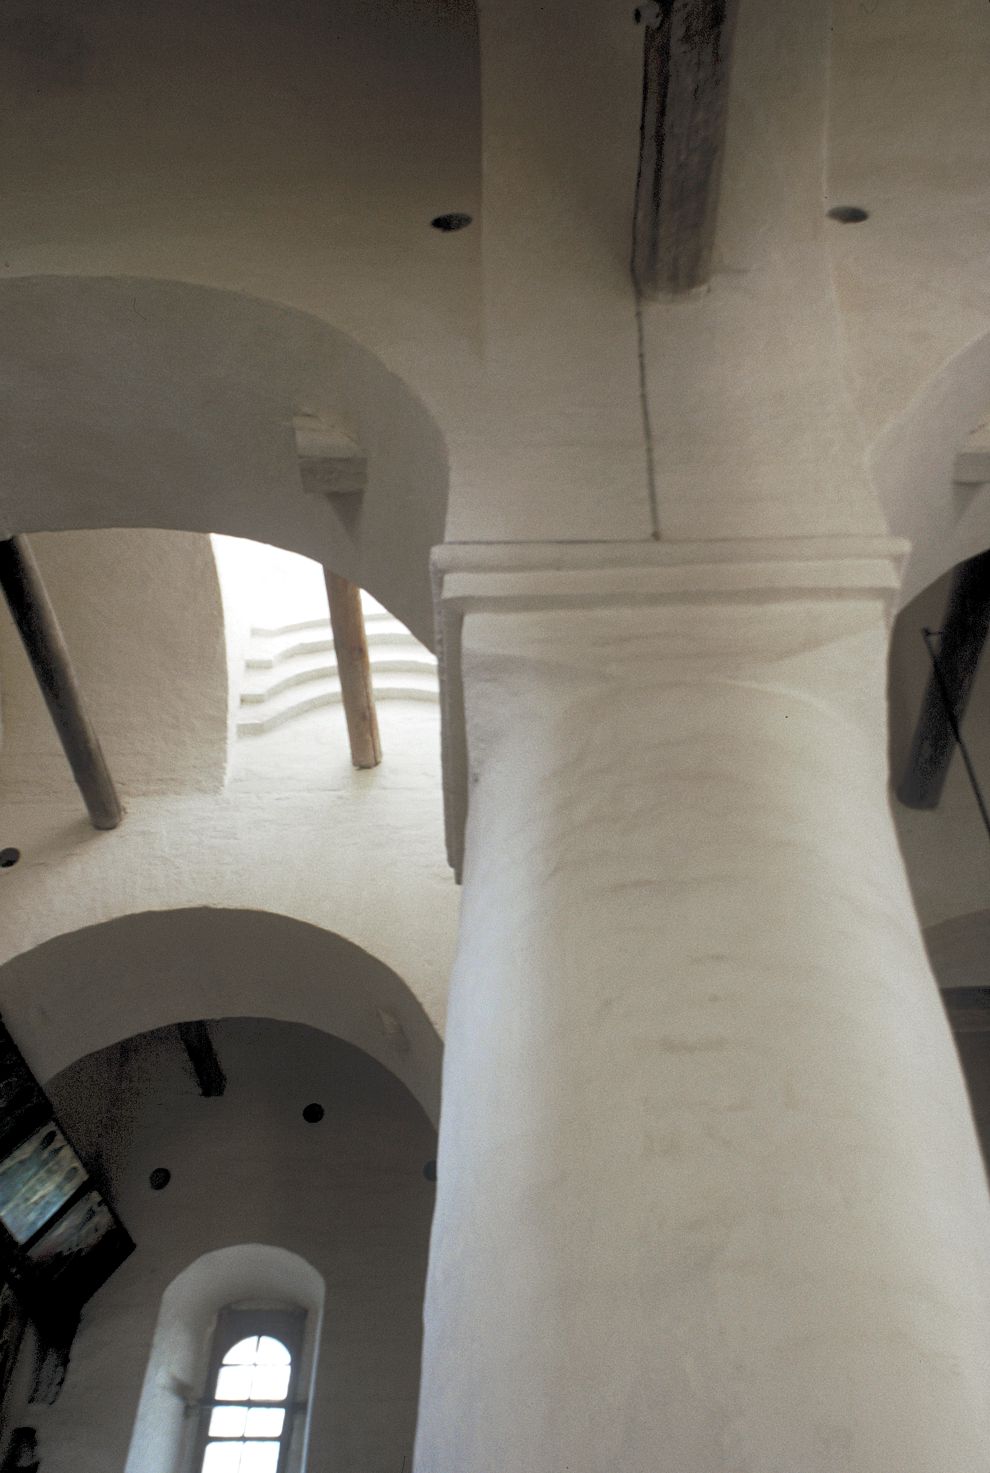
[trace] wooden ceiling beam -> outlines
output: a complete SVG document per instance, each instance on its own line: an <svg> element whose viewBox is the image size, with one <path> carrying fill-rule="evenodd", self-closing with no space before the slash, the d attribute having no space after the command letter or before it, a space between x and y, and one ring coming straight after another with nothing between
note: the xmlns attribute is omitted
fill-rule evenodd
<svg viewBox="0 0 990 1473"><path fill-rule="evenodd" d="M933 810L939 803L980 657L990 630L990 550L959 564L955 570L937 643L937 666L933 667L927 683L904 775L896 788L897 798L909 807Z"/></svg>
<svg viewBox="0 0 990 1473"><path fill-rule="evenodd" d="M0 540L0 585L94 828L108 831L118 826L124 814L94 728L88 716L64 637L28 542L22 535Z"/></svg>
<svg viewBox="0 0 990 1473"><path fill-rule="evenodd" d="M728 77L738 0L661 0L640 6L636 14L645 24L644 68L639 167L635 207L632 271L638 293L647 299L677 296L704 286L709 280L727 114Z"/></svg>
<svg viewBox="0 0 990 1473"><path fill-rule="evenodd" d="M331 626L353 765L360 769L372 768L381 762L381 747L371 677L370 662L359 586L327 570L326 581Z"/></svg>
<svg viewBox="0 0 990 1473"><path fill-rule="evenodd" d="M180 1039L189 1059L203 1097L218 1097L224 1094L226 1086L226 1077L215 1048L208 1023L202 1020L178 1023L177 1028Z"/></svg>

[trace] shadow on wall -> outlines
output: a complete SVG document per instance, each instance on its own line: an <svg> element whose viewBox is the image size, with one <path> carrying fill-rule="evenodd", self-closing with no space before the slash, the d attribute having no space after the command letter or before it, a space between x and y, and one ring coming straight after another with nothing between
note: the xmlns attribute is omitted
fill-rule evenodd
<svg viewBox="0 0 990 1473"><path fill-rule="evenodd" d="M341 1038L373 1057L406 1085L434 1123L438 1119L442 1046L438 1033L405 982L384 963L340 935L270 912L200 908L129 915L54 938L8 962L0 971L5 1020L36 1075L44 1081L75 1060L128 1037L186 1019L251 1016L306 1024Z"/></svg>

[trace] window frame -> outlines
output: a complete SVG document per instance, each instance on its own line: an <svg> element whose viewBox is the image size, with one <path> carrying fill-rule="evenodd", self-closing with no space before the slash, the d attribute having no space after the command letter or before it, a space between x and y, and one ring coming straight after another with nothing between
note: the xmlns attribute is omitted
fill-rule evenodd
<svg viewBox="0 0 990 1473"><path fill-rule="evenodd" d="M204 1394L199 1402L199 1424L195 1440L191 1473L201 1473L207 1447L210 1442L227 1440L209 1438L209 1424L216 1405L242 1406L247 1403L231 1402L218 1403L215 1395L219 1373L226 1353L242 1340L256 1336L271 1336L283 1344L290 1354L290 1372L288 1388L284 1402L285 1418L280 1438L276 1473L287 1473L297 1419L306 1409L306 1402L297 1395L307 1313L298 1307L258 1308L227 1306L219 1311L207 1371Z"/></svg>

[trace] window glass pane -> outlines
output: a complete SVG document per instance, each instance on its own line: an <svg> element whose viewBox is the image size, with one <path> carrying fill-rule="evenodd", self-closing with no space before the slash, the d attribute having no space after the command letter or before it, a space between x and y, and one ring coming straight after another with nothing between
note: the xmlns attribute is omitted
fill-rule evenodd
<svg viewBox="0 0 990 1473"><path fill-rule="evenodd" d="M259 1338L257 1358L258 1364L274 1364L289 1365L291 1357L288 1350L283 1343L270 1336L263 1336Z"/></svg>
<svg viewBox="0 0 990 1473"><path fill-rule="evenodd" d="M228 1350L223 1359L224 1365L239 1364L256 1364L257 1358L258 1336L252 1336L238 1342Z"/></svg>
<svg viewBox="0 0 990 1473"><path fill-rule="evenodd" d="M217 1380L216 1399L228 1401L247 1401L251 1394L252 1378L259 1373L249 1366L225 1366L220 1369Z"/></svg>
<svg viewBox="0 0 990 1473"><path fill-rule="evenodd" d="M232 1406L213 1409L211 1416L208 1431L208 1435L212 1438L221 1437L235 1437L239 1438L245 1436L245 1425L247 1414L245 1407Z"/></svg>
<svg viewBox="0 0 990 1473"><path fill-rule="evenodd" d="M202 1467L202 1473L239 1473L241 1466L241 1455L244 1443L211 1443L207 1446Z"/></svg>
<svg viewBox="0 0 990 1473"><path fill-rule="evenodd" d="M242 1435L252 1438L276 1438L281 1436L286 1412L280 1409L272 1408L255 1408L247 1411L246 1418L246 1426Z"/></svg>
<svg viewBox="0 0 990 1473"><path fill-rule="evenodd" d="M269 1400L274 1401L283 1400L287 1394L290 1371L289 1366L277 1366L267 1365L254 1368L250 1396L254 1400Z"/></svg>
<svg viewBox="0 0 990 1473"><path fill-rule="evenodd" d="M278 1442L254 1442L241 1444L242 1452L238 1473L276 1473L280 1446Z"/></svg>

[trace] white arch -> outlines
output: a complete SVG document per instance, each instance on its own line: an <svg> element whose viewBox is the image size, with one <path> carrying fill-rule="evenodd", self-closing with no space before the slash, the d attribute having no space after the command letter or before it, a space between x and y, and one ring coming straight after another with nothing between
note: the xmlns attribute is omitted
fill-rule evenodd
<svg viewBox="0 0 990 1473"><path fill-rule="evenodd" d="M985 419L990 403L990 336L987 332L952 358L882 436L872 451L872 470L891 532L912 542L912 552L901 592L902 607L955 564L990 547L990 498L985 487L956 485L952 482L953 461L970 433Z"/></svg>
<svg viewBox="0 0 990 1473"><path fill-rule="evenodd" d="M439 1115L441 1048L439 1035L406 983L382 961L338 934L292 918L266 911L205 908L140 912L56 936L0 967L0 989L5 1019L37 1076L46 1080L77 1058L134 1035L186 1019L251 1016L308 1024L354 1044L394 1073L412 1092L434 1123Z"/></svg>
<svg viewBox="0 0 990 1473"><path fill-rule="evenodd" d="M272 1245L250 1243L233 1245L203 1254L171 1281L163 1296L124 1473L174 1473L182 1467L196 1419L186 1415L187 1404L201 1394L212 1331L219 1309L242 1302L263 1306L290 1305L307 1311L299 1379L302 1387L311 1392L325 1296L324 1278L302 1256ZM302 1464L299 1456L292 1466Z"/></svg>
<svg viewBox="0 0 990 1473"><path fill-rule="evenodd" d="M310 315L234 292L163 280L43 276L9 281L0 287L0 433L8 450L0 498L0 533L146 527L234 535L287 548L314 558L366 587L427 645L434 639L428 551L444 537L448 476L446 448L438 427L416 394L355 338ZM368 488L358 497L313 496L301 488L292 420L301 413L331 419L354 437L368 456Z"/></svg>

